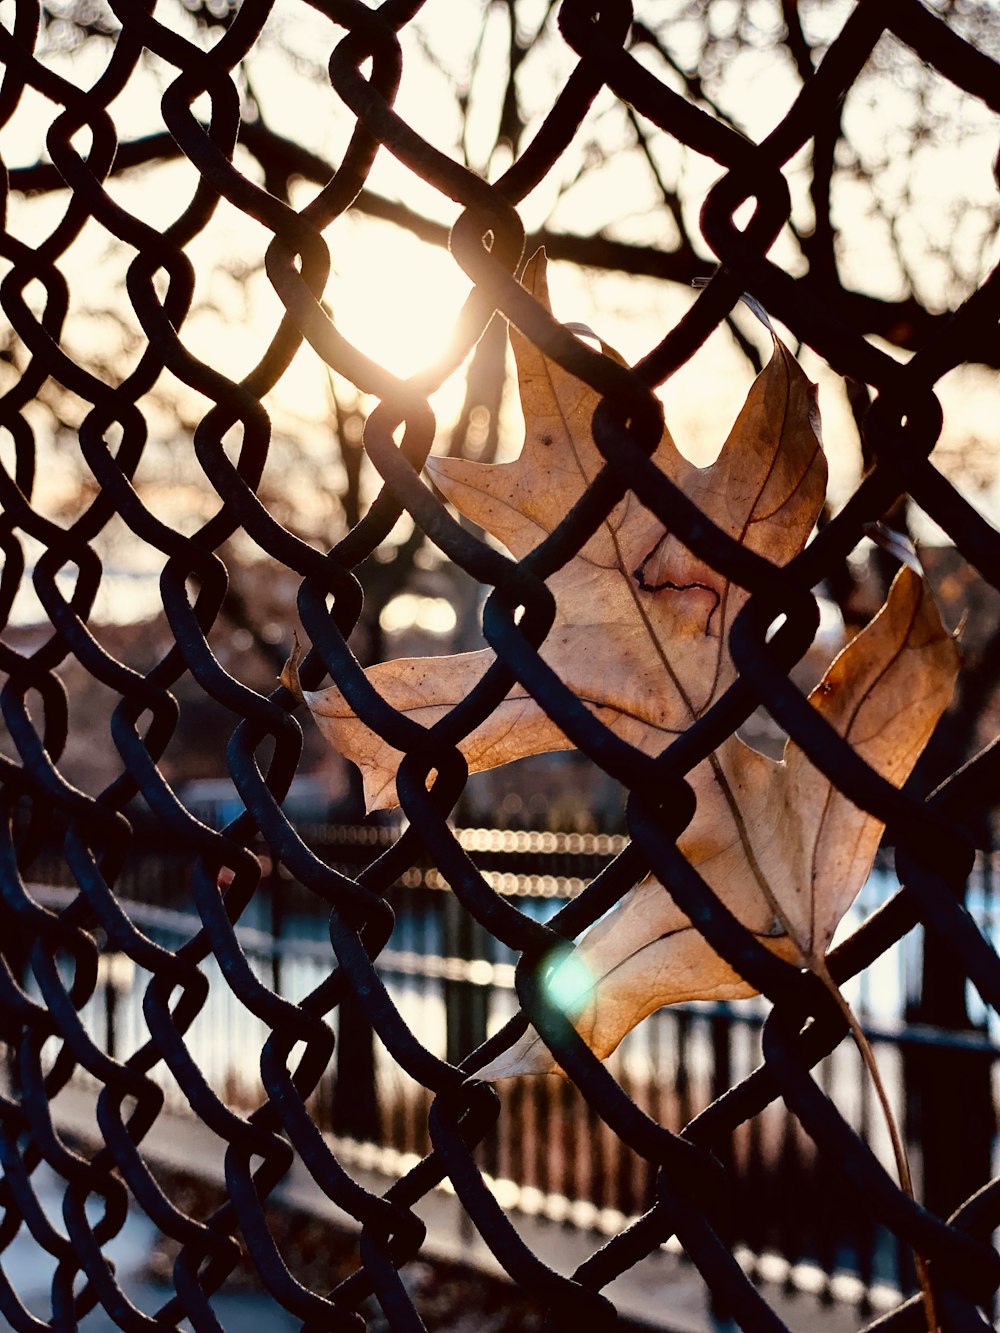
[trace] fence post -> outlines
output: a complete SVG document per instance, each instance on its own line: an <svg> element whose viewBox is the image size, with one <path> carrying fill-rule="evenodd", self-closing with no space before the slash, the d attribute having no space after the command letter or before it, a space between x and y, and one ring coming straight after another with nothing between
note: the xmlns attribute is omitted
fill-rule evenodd
<svg viewBox="0 0 1000 1333"><path fill-rule="evenodd" d="M330 1101L330 1128L335 1135L363 1142L380 1142L382 1130L377 1090L374 1045L374 1031L363 1001L349 987L337 1007L335 1061L336 1068ZM319 855L335 864L338 858L338 849L335 845L316 848Z"/></svg>
<svg viewBox="0 0 1000 1333"><path fill-rule="evenodd" d="M352 991L348 991L338 1006L339 1017L336 1051L336 1075L331 1102L331 1128L336 1135L357 1140L378 1142L380 1129L374 1054L374 1034L363 1003Z"/></svg>
<svg viewBox="0 0 1000 1333"><path fill-rule="evenodd" d="M475 984L467 980L444 979L444 990L446 1017L446 1059L456 1065L486 1039L489 1000L488 987ZM444 905L442 951L445 957L470 961L487 957L489 937L452 894L447 894Z"/></svg>
<svg viewBox="0 0 1000 1333"><path fill-rule="evenodd" d="M905 1046L903 1056L907 1094L908 1137L920 1144L923 1181L922 1203L936 1214L946 1217L991 1175L992 1146L996 1128L992 1089L993 1051L980 1052L955 1045L918 1045ZM908 1008L907 1021L958 1033L985 1033L971 1021L967 1006L965 973L952 951L934 931L924 931L920 995L915 1004ZM961 1123L956 1122L956 1090L961 1089Z"/></svg>

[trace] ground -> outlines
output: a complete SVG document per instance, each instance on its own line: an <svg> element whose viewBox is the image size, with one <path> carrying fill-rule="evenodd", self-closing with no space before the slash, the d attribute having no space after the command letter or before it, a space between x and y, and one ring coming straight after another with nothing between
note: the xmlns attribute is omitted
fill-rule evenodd
<svg viewBox="0 0 1000 1333"><path fill-rule="evenodd" d="M475 1269L455 1264L416 1260L403 1269L404 1282L429 1333L537 1333L545 1328L545 1311L540 1305L525 1298L514 1285ZM359 1262L357 1237L310 1215L274 1202L267 1210L268 1224L279 1249L297 1280L314 1291L325 1292L356 1270ZM165 1192L174 1204L194 1217L205 1218L226 1199L225 1192L218 1186L174 1173L156 1172ZM172 1267L178 1251L177 1243L159 1234L150 1252L145 1279L153 1284L170 1284ZM226 1292L263 1292L263 1285L251 1264L245 1260L226 1282ZM376 1303L370 1299L363 1310L369 1329L379 1333L389 1327ZM616 1326L620 1333L640 1333L646 1326L623 1320Z"/></svg>

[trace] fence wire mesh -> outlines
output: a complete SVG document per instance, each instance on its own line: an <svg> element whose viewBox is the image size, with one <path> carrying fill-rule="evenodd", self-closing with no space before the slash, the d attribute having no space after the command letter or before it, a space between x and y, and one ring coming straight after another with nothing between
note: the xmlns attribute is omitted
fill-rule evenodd
<svg viewBox="0 0 1000 1333"><path fill-rule="evenodd" d="M113 0L86 20L109 33L108 59L84 87L35 52L60 12L16 0L12 25L0 29L3 122L27 99L48 117L48 161L10 171L6 191L52 190L59 208L44 236L4 233L1 302L22 353L7 358L17 375L4 393L0 599L6 624L29 564L47 624L29 640L10 632L0 648L8 745L3 765L1 1031L11 1056L0 1111L3 1163L1 1248L26 1231L54 1263L49 1313L28 1312L12 1272L0 1267L0 1310L12 1329L71 1329L99 1304L120 1329L221 1328L212 1300L245 1250L274 1302L312 1330L364 1327L361 1308L372 1293L391 1328L423 1327L403 1274L425 1238L415 1207L445 1177L492 1254L557 1327L611 1328L617 1313L602 1289L675 1235L719 1304L746 1330L786 1327L735 1259L729 1240L724 1146L738 1128L780 1098L856 1191L856 1203L927 1260L941 1328L983 1329L999 1277L1000 1180L986 1181L946 1220L908 1197L809 1072L846 1035L843 1016L812 978L766 953L676 850L692 806L685 776L761 704L840 790L888 826L903 888L830 956L838 980L860 973L921 922L989 1007L1000 997L998 958L962 903L976 836L995 799L1000 750L990 745L926 793L882 780L809 705L788 674L815 633L814 587L839 569L867 531L907 495L932 517L982 580L998 585L1000 538L932 460L943 418L934 386L963 362L997 365L1000 288L995 273L952 312L928 321L904 362L870 339L850 303L823 300L814 274L786 272L770 255L790 213L787 165L820 135L885 34L996 113L1000 89L993 61L916 0L861 0L772 131L755 143L661 78L629 48L630 7L564 0L557 29L577 63L518 157L491 184L441 151L394 108L406 31L422 5L334 0L316 7L328 23L330 88L355 118L338 168L299 210L244 163L238 146L257 132L240 69L272 13L272 0L214 8L200 44L135 0ZM475 1155L499 1114L494 1089L467 1076L512 1038L507 1028L459 1065L438 1057L404 1019L375 967L394 930L387 892L428 858L474 921L516 952L520 1024L532 1021L594 1113L655 1173L656 1194L646 1212L566 1276L535 1256L487 1186ZM690 359L747 292L838 372L875 393L863 425L870 466L856 490L801 554L781 568L725 535L649 461L662 418L654 390ZM630 370L570 336L517 284L527 243L518 205L552 174L601 95L720 169L701 211L701 230L719 265L686 313ZM651 870L672 892L714 948L773 1002L763 1030L764 1063L675 1135L638 1108L546 997L541 976L554 946L587 928ZM539 652L553 615L546 583L631 492L700 560L751 593L730 637L736 681L679 739L654 758L618 738L547 669ZM419 475L436 436L429 396L471 353L497 312L602 397L593 432L604 463L586 497L526 559L512 560L457 520ZM518 910L482 874L448 822L468 775L457 745L520 683L590 759L628 789L628 845L544 926ZM236 536L297 577L300 622L311 646L299 672L307 690L332 677L369 726L403 753L398 784L407 827L359 874L336 869L311 850L281 809L303 752L293 693L252 689L224 665L212 642L228 589L224 549ZM326 237L363 191L380 149L460 209L449 249L473 286L447 351L426 371L404 380L350 343L322 303L332 260ZM372 692L348 641L363 609L358 570L404 515L488 592L483 629L498 664L464 702L424 729ZM273 437L264 399L302 349L375 401L364 427L364 450L384 480L376 498L330 551L304 540L259 495ZM306 1107L334 1059L333 1015L350 1000L399 1067L430 1093L430 1154L378 1196L360 1185ZM184 332L195 306L198 242L221 206L256 221L282 316L258 364L237 381L191 350ZM236 931L262 879L257 839L329 913L329 966L321 984L293 1003L250 967ZM96 226L128 248L127 288L140 349L125 377L102 376L61 337L74 294L61 264L83 228ZM331 1290L300 1282L269 1231L266 1207L295 1159L361 1230L359 1270ZM139 670L89 628L102 584L101 535L125 528L161 560L160 595L172 642ZM179 721L173 687L185 677L234 722L226 759L244 811L219 831L199 821L176 796L164 758ZM134 799L141 797L173 850L192 859L191 896L202 926L178 948L165 948L131 918L115 888L130 851ZM168 1068L192 1110L225 1144L226 1204L208 1218L191 1214L159 1187L143 1152L164 1100L156 1068ZM205 960L214 955L219 979L269 1032L259 1059L266 1100L247 1114L230 1108L208 1085L184 1039L206 1001ZM202 488L220 502L203 522L168 524L135 486L147 448L151 391L168 379L190 387L200 405L189 437ZM150 52L162 77L162 133L193 186L181 210L160 199L156 218L128 206L115 180L131 164L111 111ZM60 385L81 406L77 437L89 484L87 506L61 524L39 503L38 399L47 383ZM71 662L113 693L117 778L98 792L72 786L60 768L74 717L60 676ZM147 1039L124 1060L102 1050L79 1017L100 984L103 954L125 955L151 976L142 999ZM133 1207L180 1245L168 1299L148 1313L132 1303L103 1254ZM104 1146L88 1156L60 1134L52 1108L79 1068L102 1086L96 1111ZM33 891L33 866L58 829L74 893L47 907ZM47 1217L34 1187L43 1163L65 1184L61 1222ZM914 1294L879 1325L918 1328L926 1315ZM952 1134L963 1133L957 1094Z"/></svg>

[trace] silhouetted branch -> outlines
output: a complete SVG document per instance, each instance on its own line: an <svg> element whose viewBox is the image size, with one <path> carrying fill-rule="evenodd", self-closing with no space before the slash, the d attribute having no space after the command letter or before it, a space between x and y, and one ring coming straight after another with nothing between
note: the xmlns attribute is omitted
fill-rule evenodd
<svg viewBox="0 0 1000 1333"><path fill-rule="evenodd" d="M541 228L528 239L527 251L544 244L550 259L596 269L688 285L711 273L714 261L695 252L689 242L672 251L620 241L603 234L579 234ZM831 314L865 334L881 337L903 350L916 350L947 323L948 315L928 311L915 296L893 301L816 281L815 299L824 301ZM241 126L240 142L262 166L270 190L278 195L295 176L324 186L336 172L330 161L255 121ZM359 213L401 226L426 243L447 246L450 227L425 216L404 204L364 190L352 205ZM182 156L170 134L155 134L121 144L111 174L115 175ZM42 162L9 170L10 190L25 194L42 193L66 187L54 165ZM976 348L979 363L1000 369L1000 332L981 339Z"/></svg>

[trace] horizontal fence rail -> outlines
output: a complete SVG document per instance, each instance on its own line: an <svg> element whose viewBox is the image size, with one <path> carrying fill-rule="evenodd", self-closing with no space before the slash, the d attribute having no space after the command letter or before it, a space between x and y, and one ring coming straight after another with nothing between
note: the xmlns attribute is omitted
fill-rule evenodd
<svg viewBox="0 0 1000 1333"><path fill-rule="evenodd" d="M436 61L421 2L13 1L0 16L4 205L0 348L0 709L0 913L0 1318L12 1329L219 1330L227 1282L248 1264L269 1313L306 1331L425 1327L412 1282L427 1233L418 1211L440 1185L548 1329L602 1332L618 1320L608 1288L669 1246L685 1256L718 1319L761 1333L788 1327L768 1278L816 1270L824 1300L850 1295L859 1327L988 1331L1000 1282L995 1066L1000 981L991 858L1000 770L996 723L1000 533L941 456L949 377L1000 367L1000 287L964 217L930 246L963 280L949 295L891 300L879 258L867 258L855 291L839 275L852 195L837 175L854 92L902 52L919 145L956 143L970 107L996 130L1000 79L970 5L913 0L677 6L678 34L704 10L704 65L734 61L727 9L751 48L781 29L790 90L771 119L756 113L764 79L746 84L747 132L663 39L657 4L483 5L484 23L507 12L510 78L494 152L474 171L476 99L450 153L426 129L407 75ZM714 497L661 468L662 388L720 330L760 361L741 323L744 297L838 385L859 442L858 482L824 507L798 555L731 522L742 478ZM752 728L796 748L838 801L887 827L894 874L806 968L779 916L752 929L728 909L709 863L679 849L700 814L697 774ZM967 653L952 708L912 777L895 786L799 687L822 612L862 559L878 572L914 555L895 529L917 510L945 537ZM704 638L721 622L718 697L656 749L581 697L554 668L572 566L627 515L647 515L660 535L628 587L708 598ZM763 998L739 1007L683 1003L648 1017L602 1062L546 987L554 959L650 876L667 888L687 932ZM550 257L697 286L676 319L661 316L633 367L558 322L520 280L536 246L526 230L546 189L561 196L628 141L653 175L658 237L641 248L606 233L545 231ZM516 559L447 505L448 460L498 456L508 325L522 354L592 392L593 476ZM390 370L389 332L400 319L378 244L361 262L340 247L360 214L447 247L464 299L443 352L410 378ZM347 811L357 779L320 747L303 702L332 680L371 734L396 753L401 821L329 839L293 815L296 781L315 768ZM418 599L410 631L431 635L444 602L459 651L489 648L490 668L427 724L397 707L360 663L391 657L392 602L405 592ZM356 1224L356 1267L323 1282L278 1246L268 1209L294 1168ZM220 1142L226 1201L210 1212L159 1184L144 1145L173 1109L204 1125ZM512 694L560 754L500 792L469 779L469 739ZM141 1309L109 1255L136 1214L176 1247L170 1278ZM530 1212L594 1229L588 1258L564 1272L534 1253L518 1226ZM532 1025L565 1075L475 1078ZM354 266L384 325L364 351L327 288ZM544 800L572 833L455 828L479 802L527 819ZM269 69L300 23L316 25L289 58L288 136L267 125ZM85 1147L60 1127L59 1101L83 1085L93 1093L99 1144ZM909 1190L859 1046L867 1030L915 1180ZM624 186L599 192L627 233L646 217L650 195ZM226 771L233 801L215 822L183 793ZM435 414L460 366L470 385L459 427L446 439ZM916 227L904 189L869 209L898 238ZM325 420L302 423L301 365L321 371ZM659 153L676 153L680 178L705 182L696 201L665 189ZM417 184L427 216L396 200L393 171ZM611 617L578 650L596 661L616 630ZM26 1290L25 1248L44 1261L45 1291ZM235 314L226 332L207 322L226 290ZM518 102L531 76L545 98L530 116ZM892 181L892 140L869 173ZM277 687L279 671L296 622L302 641ZM122 586L149 614L120 615ZM437 7L458 33L465 7ZM488 27L474 61L499 49Z"/></svg>
<svg viewBox="0 0 1000 1333"><path fill-rule="evenodd" d="M734 1249L748 1274L873 1309L892 1308L913 1284L912 1265L889 1231L857 1216L786 1108L772 1107L743 1126L727 1165L755 1207L739 1209ZM526 1078L500 1086L501 1108L495 1131L480 1147L477 1160L495 1197L511 1211L613 1236L640 1217L655 1196L655 1175L613 1135L602 1136L600 1122L565 1081ZM385 947L376 966L395 1004L425 1043L461 1057L504 1026L516 1007L514 961L494 961L498 945L487 937L462 958L441 953L449 937L448 899L435 889L446 888L433 870L418 881L411 870L390 897L405 948ZM680 1004L661 1011L627 1038L608 1065L628 1095L661 1123L679 1129L758 1064L765 1007L722 1003ZM382 1049L368 1067L333 1066L310 1098L310 1111L341 1161L397 1177L430 1153L427 1091L400 1071ZM1000 1056L1000 1029L963 1032L907 1022L903 1016L914 958L897 949L885 960L893 969L877 996L861 992L854 1001L886 1076L897 1113L905 1120L908 1063L913 1052L942 1051L942 1070L962 1083ZM534 903L547 916L580 890L578 877L538 873L557 859L576 867L622 850L619 838L458 828L455 838L472 852L522 864L520 871L494 869L496 891ZM257 1072L268 1029L229 998L218 976L211 977L210 999L187 1035L188 1044L212 1089L232 1107L254 1108L266 1094ZM286 935L241 924L236 937L257 976L291 1001L315 990L329 961L323 916L314 914L279 921ZM129 1059L147 1039L141 999L151 978L135 969L127 955L110 954L96 992L80 1014L93 1042L113 1058ZM840 1105L851 1126L892 1162L856 1051L841 1047L816 1068L822 1086L853 1091ZM197 933L200 919L176 908L120 899L133 924L172 952ZM330 860L389 842L384 829L357 827L303 830L311 846L324 846ZM986 892L996 866L982 862L972 880L976 921L995 940L1000 926ZM892 865L884 857L853 910L859 923L884 902ZM167 1109L183 1117L192 1111L182 1090L166 1069L158 1071ZM149 854L141 860L146 879L173 884L173 898L184 900L175 865L158 866ZM68 906L73 890L39 883L32 894L49 908ZM803 1183L828 1200L821 1217L803 1204ZM366 1125L352 1112L359 1099L376 1110L374 1121ZM81 1069L79 1083L97 1090L101 1084ZM914 1132L909 1147L915 1158L921 1138ZM964 1052L968 1071L952 1058ZM358 1091L369 1080L367 1099Z"/></svg>

